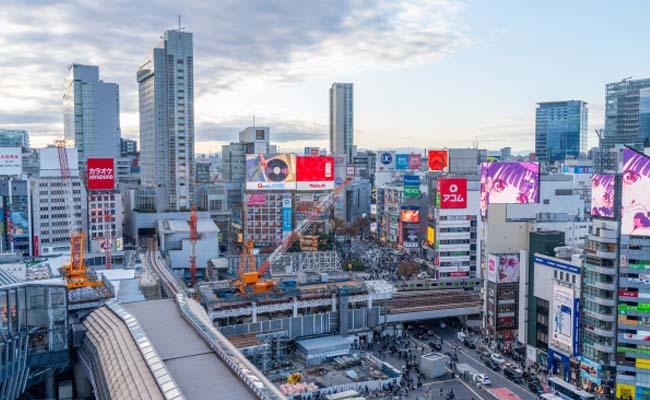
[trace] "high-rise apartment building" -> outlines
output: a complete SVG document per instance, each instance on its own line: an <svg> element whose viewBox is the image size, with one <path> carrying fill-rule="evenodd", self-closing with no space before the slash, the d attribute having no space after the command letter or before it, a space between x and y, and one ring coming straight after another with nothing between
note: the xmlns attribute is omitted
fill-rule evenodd
<svg viewBox="0 0 650 400"><path fill-rule="evenodd" d="M618 144L625 144L640 149L650 141L650 79L641 79L637 80L625 79L619 82L606 84L605 126L602 143L603 148L611 148Z"/></svg>
<svg viewBox="0 0 650 400"><path fill-rule="evenodd" d="M355 152L354 145L354 127L353 123L354 119L353 104L353 83L333 83L330 89L330 151L332 154L345 155L348 162L351 162Z"/></svg>
<svg viewBox="0 0 650 400"><path fill-rule="evenodd" d="M535 155L537 160L541 162L551 164L557 161L561 162L568 158L576 159L582 154L587 154L588 110L586 102L578 100L543 102L537 104L536 114L535 147Z"/></svg>
<svg viewBox="0 0 650 400"><path fill-rule="evenodd" d="M169 30L164 33L163 41L153 49L151 56L138 70L137 79L139 87L140 147L141 182L144 187L154 189L156 196L156 209L160 211L176 211L189 209L193 198L194 184L194 151L193 48L192 33L178 30Z"/></svg>
<svg viewBox="0 0 650 400"><path fill-rule="evenodd" d="M32 214L30 198L30 181L25 179L14 179L7 177L0 179L0 225L2 228L0 234L0 253L19 253L26 257L30 256L32 251L31 240L31 220Z"/></svg>
<svg viewBox="0 0 650 400"><path fill-rule="evenodd" d="M120 141L120 152L122 156L133 156L137 154L137 143L136 141L131 139L121 138Z"/></svg>
<svg viewBox="0 0 650 400"><path fill-rule="evenodd" d="M63 106L64 116L64 133L69 145L74 145L78 153L79 167L83 172L87 158L117 158L120 154L120 139L121 135L119 117L119 86L114 83L108 83L99 79L99 66L73 64L68 67L68 74L64 82Z"/></svg>

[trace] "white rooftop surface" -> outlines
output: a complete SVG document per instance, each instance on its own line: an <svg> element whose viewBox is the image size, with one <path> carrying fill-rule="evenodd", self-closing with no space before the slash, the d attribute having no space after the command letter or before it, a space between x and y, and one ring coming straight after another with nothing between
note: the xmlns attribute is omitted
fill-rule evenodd
<svg viewBox="0 0 650 400"><path fill-rule="evenodd" d="M179 220L165 219L159 221L158 226L164 230L164 232L189 232L189 221L183 220ZM197 219L197 233L214 232L219 232L219 229L215 223L211 219L207 218Z"/></svg>
<svg viewBox="0 0 650 400"><path fill-rule="evenodd" d="M345 337L338 335L334 335L332 336L326 336L317 338L301 340L297 341L298 345L309 351L316 351L322 349L326 349L335 346L349 345L354 342L354 338L350 336Z"/></svg>

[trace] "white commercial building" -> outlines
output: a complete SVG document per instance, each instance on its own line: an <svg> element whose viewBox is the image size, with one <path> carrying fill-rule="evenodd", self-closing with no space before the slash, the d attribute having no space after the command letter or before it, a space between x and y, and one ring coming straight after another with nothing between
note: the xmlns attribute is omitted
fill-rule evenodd
<svg viewBox="0 0 650 400"><path fill-rule="evenodd" d="M68 74L64 82L63 108L64 112L64 133L69 145L74 145L78 152L79 168L84 171L87 158L110 158L117 159L120 154L120 135L121 137L119 114L119 88L117 84L104 82L99 79L99 66L73 64L68 67Z"/></svg>
<svg viewBox="0 0 650 400"><path fill-rule="evenodd" d="M193 46L192 33L176 30L165 31L163 41L153 49L150 59L141 65L136 76L139 86L139 100L141 163L141 182L143 187L155 189L156 211L173 211L188 210L191 206L194 188L193 175L194 155Z"/></svg>
<svg viewBox="0 0 650 400"><path fill-rule="evenodd" d="M335 154L346 155L346 162L352 162L352 158L355 154L354 141L354 122L353 83L333 83L330 89L330 153Z"/></svg>
<svg viewBox="0 0 650 400"><path fill-rule="evenodd" d="M123 248L123 219L124 213L121 194L118 190L103 190L99 191L89 191L88 198L88 232L89 252L102 252L110 244L113 251L121 251ZM110 221L106 220L110 217Z"/></svg>
<svg viewBox="0 0 650 400"><path fill-rule="evenodd" d="M164 219L157 222L157 232L161 246L161 251L167 255L171 264L172 269L176 275L189 280L189 264L191 252L190 233L189 220ZM196 256L197 276L199 279L203 277L209 260L219 257L219 229L215 223L209 218L199 218L197 222L197 227L198 239L196 243Z"/></svg>
<svg viewBox="0 0 650 400"><path fill-rule="evenodd" d="M73 167L78 165L78 154L76 149L70 148L66 149L68 162L70 168L70 183L64 182L61 177L57 147L48 147L39 150L40 170L38 178L33 179L32 190L32 205L34 246L34 254L47 256L61 254L69 252L70 246L70 223L68 201L68 184L72 185L74 220L74 225L87 235L87 201L86 190L80 179L79 170Z"/></svg>

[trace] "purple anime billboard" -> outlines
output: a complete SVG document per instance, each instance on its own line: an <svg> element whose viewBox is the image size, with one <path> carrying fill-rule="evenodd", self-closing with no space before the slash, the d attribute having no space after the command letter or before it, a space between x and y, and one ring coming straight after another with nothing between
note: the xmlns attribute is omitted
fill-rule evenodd
<svg viewBox="0 0 650 400"><path fill-rule="evenodd" d="M621 221L621 233L625 235L640 236L650 236L650 157L626 147L623 151L622 190Z"/></svg>
<svg viewBox="0 0 650 400"><path fill-rule="evenodd" d="M482 215L486 216L487 206L492 203L511 204L519 204L538 203L539 199L539 164L530 162L491 162L481 164L480 187L480 206Z"/></svg>
<svg viewBox="0 0 650 400"><path fill-rule="evenodd" d="M591 215L595 217L612 218L614 217L615 179L615 176L612 174L596 174L592 176Z"/></svg>

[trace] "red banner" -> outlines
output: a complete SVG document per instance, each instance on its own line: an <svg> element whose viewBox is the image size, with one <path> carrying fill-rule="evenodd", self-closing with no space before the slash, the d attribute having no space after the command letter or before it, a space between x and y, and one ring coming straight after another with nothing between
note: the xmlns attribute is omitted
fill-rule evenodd
<svg viewBox="0 0 650 400"><path fill-rule="evenodd" d="M87 182L88 190L111 190L115 188L114 162L112 158L89 158L87 161Z"/></svg>
<svg viewBox="0 0 650 400"><path fill-rule="evenodd" d="M428 150L428 165L430 171L445 171L448 167L448 150Z"/></svg>
<svg viewBox="0 0 650 400"><path fill-rule="evenodd" d="M467 180L464 178L450 178L448 179L439 179L437 188L438 194L440 197L440 208L443 209L463 209L467 207Z"/></svg>
<svg viewBox="0 0 650 400"><path fill-rule="evenodd" d="M296 168L297 190L330 190L334 188L334 166L335 162L334 157L324 156L310 156L304 157L300 156L296 158Z"/></svg>
<svg viewBox="0 0 650 400"><path fill-rule="evenodd" d="M628 297L632 297L637 298L638 296L638 292L627 291L623 290L619 290L619 296Z"/></svg>

